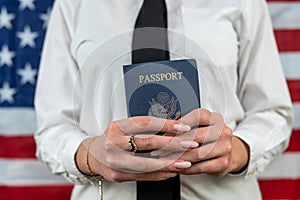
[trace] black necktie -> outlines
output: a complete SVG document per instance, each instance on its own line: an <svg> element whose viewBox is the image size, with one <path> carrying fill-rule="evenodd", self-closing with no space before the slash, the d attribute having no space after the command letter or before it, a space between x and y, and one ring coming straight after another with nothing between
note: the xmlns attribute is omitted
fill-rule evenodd
<svg viewBox="0 0 300 200"><path fill-rule="evenodd" d="M168 48L167 21L167 12L165 0L144 0L144 2L136 21L135 28L133 35L132 50L132 64L139 63L155 61L168 60L170 59ZM179 176L174 177L164 181L145 181L137 182L137 200L180 200L180 185ZM155 28L146 28L148 27L157 27Z"/></svg>
<svg viewBox="0 0 300 200"><path fill-rule="evenodd" d="M136 21L132 45L133 50L132 55L132 63L137 63L166 60L169 60L168 44L167 27L167 14L166 5L164 0L144 0L144 2ZM153 28L146 28L151 27Z"/></svg>

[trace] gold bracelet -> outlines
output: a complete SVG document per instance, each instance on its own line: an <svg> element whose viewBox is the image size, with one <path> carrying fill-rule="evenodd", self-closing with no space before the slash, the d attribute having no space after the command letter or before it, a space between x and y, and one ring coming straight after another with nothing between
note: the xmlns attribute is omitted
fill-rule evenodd
<svg viewBox="0 0 300 200"><path fill-rule="evenodd" d="M91 169L89 163L89 152L91 145L96 138L95 136L93 139L89 140L87 147L86 156L86 163L89 175L93 179L98 182L99 192L99 196L100 198L98 199L103 200L103 177L100 175L94 174Z"/></svg>
<svg viewBox="0 0 300 200"><path fill-rule="evenodd" d="M92 171L89 164L89 153L90 147L93 142L96 138L95 136L93 139L89 140L89 142L87 146L86 157L86 161L87 169L90 177L91 176L95 176L95 175Z"/></svg>

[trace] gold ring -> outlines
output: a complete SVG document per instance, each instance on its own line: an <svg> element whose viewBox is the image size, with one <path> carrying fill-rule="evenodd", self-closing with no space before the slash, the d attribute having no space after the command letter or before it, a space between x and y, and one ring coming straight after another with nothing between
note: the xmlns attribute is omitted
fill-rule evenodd
<svg viewBox="0 0 300 200"><path fill-rule="evenodd" d="M135 136L134 135L130 136L130 137L128 142L130 147L130 151L134 153L137 151L137 146L135 142Z"/></svg>

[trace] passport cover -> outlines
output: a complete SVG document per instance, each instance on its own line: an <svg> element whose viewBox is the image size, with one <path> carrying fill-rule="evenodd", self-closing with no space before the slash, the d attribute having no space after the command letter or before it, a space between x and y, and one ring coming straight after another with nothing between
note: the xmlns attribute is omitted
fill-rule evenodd
<svg viewBox="0 0 300 200"><path fill-rule="evenodd" d="M183 116L192 110L200 107L200 98L198 72L195 59L185 59L183 60L165 61L142 63L123 66L126 99L127 107L128 117L140 116L144 116L148 115L156 117L176 120Z"/></svg>

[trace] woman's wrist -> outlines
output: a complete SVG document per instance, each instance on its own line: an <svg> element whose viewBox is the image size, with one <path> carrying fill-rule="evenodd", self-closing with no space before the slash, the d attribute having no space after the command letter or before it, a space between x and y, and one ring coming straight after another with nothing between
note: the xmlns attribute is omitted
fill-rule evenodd
<svg viewBox="0 0 300 200"><path fill-rule="evenodd" d="M248 166L249 161L250 157L250 151L249 147L244 141L239 138L235 136L233 136L232 141L232 153L230 162L231 168L231 169L230 173L234 174L238 174L244 171Z"/></svg>
<svg viewBox="0 0 300 200"><path fill-rule="evenodd" d="M77 167L79 171L85 175L89 176L93 176L95 174L91 171L90 162L89 164L90 157L89 159L90 155L88 154L90 154L89 150L92 143L95 138L88 138L81 142L81 143L77 150L76 154L75 155L75 162Z"/></svg>

